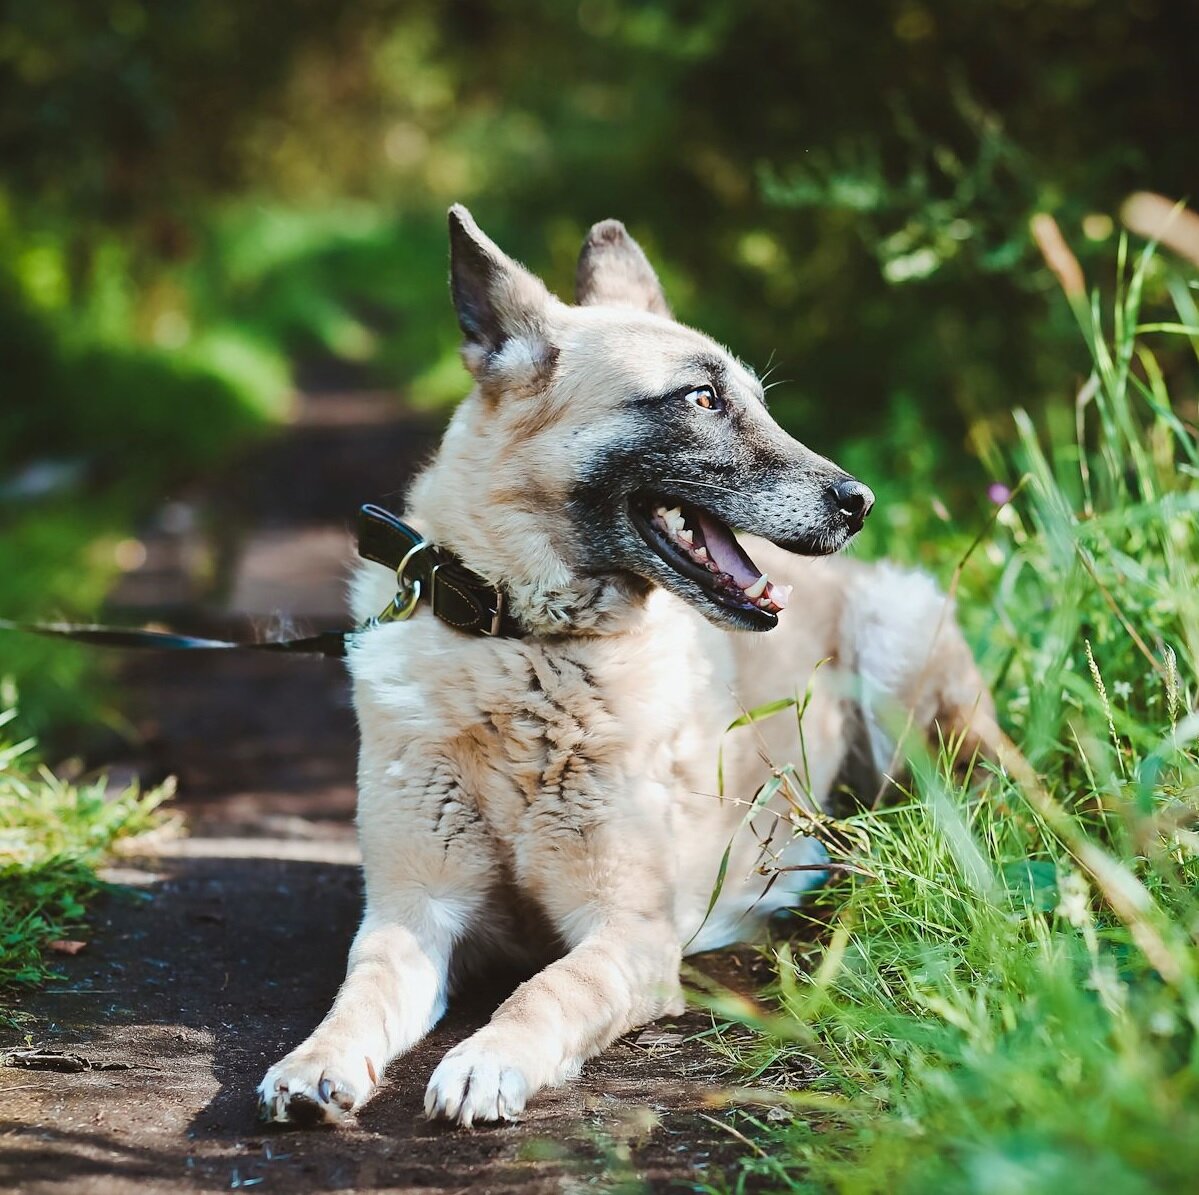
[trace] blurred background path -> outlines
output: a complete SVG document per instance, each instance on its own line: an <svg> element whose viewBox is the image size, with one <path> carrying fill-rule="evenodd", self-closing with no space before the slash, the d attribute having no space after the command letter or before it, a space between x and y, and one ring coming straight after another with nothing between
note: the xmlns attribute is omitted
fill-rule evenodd
<svg viewBox="0 0 1199 1195"><path fill-rule="evenodd" d="M208 656L144 654L123 662L125 689L146 755L115 765L148 781L175 774L190 832L111 874L149 899L110 898L96 918L87 950L65 961L66 979L30 1000L41 1045L85 1058L88 1068L71 1073L5 1071L0 1180L27 1192L207 1189L366 1190L558 1191L603 1171L615 1183L641 1172L654 1190L691 1185L734 1140L701 1109L721 1064L706 1044L683 1039L710 1024L698 1013L619 1043L588 1069L581 1084L537 1098L523 1124L464 1132L427 1124L421 1111L425 1081L443 1051L484 1020L515 980L501 977L468 995L426 1044L390 1069L383 1091L350 1130L302 1134L265 1132L255 1123L254 1089L266 1066L303 1038L325 1012L339 982L359 911L360 885L352 823L356 739L344 671L335 661L242 654ZM304 395L295 423L242 456L219 476L159 510L143 531L144 560L112 595L113 615L132 622L156 618L189 630L234 635L270 627L284 611L303 629L345 625L344 582L353 560L352 514L365 499L394 500L438 434L433 422L404 414L394 396L372 393ZM729 976L747 962L724 960Z"/></svg>
<svg viewBox="0 0 1199 1195"><path fill-rule="evenodd" d="M440 426L427 418L404 415L396 396L380 392L304 394L289 429L245 452L199 489L163 507L145 530L143 567L127 573L110 600L116 617L136 621L151 618L232 638L348 626L345 589L355 558L354 522L357 508L367 500L399 503L412 473L435 446ZM148 654L128 657L123 674L152 771L178 776L196 831L298 837L350 835L356 743L346 678L341 665L318 658L278 658L250 655L188 657Z"/></svg>

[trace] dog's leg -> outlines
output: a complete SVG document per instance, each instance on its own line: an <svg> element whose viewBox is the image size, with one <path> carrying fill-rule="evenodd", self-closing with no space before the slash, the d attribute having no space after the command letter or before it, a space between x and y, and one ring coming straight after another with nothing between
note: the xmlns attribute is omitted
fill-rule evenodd
<svg viewBox="0 0 1199 1195"><path fill-rule="evenodd" d="M568 953L518 988L497 1010L488 1025L448 1052L431 1077L426 1093L425 1112L470 1125L474 1122L516 1118L533 1092L576 1075L585 1061L628 1030L683 1008L679 979L680 943L673 915L673 888L664 872L669 851L652 849L659 836L625 824L598 853L593 840L575 850L560 840L537 853L538 895L572 948Z"/></svg>
<svg viewBox="0 0 1199 1195"><path fill-rule="evenodd" d="M432 908L409 907L401 914L385 907L368 910L350 952L347 976L329 1013L308 1039L269 1070L259 1087L260 1113L267 1121L309 1124L337 1121L360 1106L373 1092L388 1061L423 1037L444 1012L451 937L438 931Z"/></svg>
<svg viewBox="0 0 1199 1195"><path fill-rule="evenodd" d="M455 1120L468 1127L474 1122L516 1118L535 1091L577 1075L584 1062L625 1032L656 1018L683 1009L678 987L679 943L672 923L652 920L643 922L615 921L595 928L576 948L522 985L496 1012L488 1025L448 1052L434 1072L427 1088L425 1103L427 1115Z"/></svg>
<svg viewBox="0 0 1199 1195"><path fill-rule="evenodd" d="M446 1011L447 979L454 948L484 905L491 854L471 809L455 800L453 789L433 766L420 778L409 776L405 785L363 782L359 816L366 885L366 913L350 952L347 976L329 1013L308 1039L269 1070L259 1088L261 1116L268 1121L313 1124L338 1121L359 1107L374 1091L389 1061L419 1041ZM441 811L442 821L423 824L412 808L433 806Z"/></svg>

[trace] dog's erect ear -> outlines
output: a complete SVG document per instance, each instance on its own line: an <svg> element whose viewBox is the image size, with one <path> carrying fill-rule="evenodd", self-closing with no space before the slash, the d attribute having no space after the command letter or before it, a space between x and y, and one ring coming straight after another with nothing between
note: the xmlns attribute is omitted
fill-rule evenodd
<svg viewBox="0 0 1199 1195"><path fill-rule="evenodd" d="M469 369L478 376L486 370L523 364L537 371L552 364L556 354L546 339L545 317L552 298L542 282L499 249L478 227L468 210L460 204L449 209L451 295L465 340L464 358Z"/></svg>
<svg viewBox="0 0 1199 1195"><path fill-rule="evenodd" d="M629 307L669 317L671 312L656 274L640 246L629 234L621 222L610 219L593 225L585 241L578 262L576 277L576 302L580 305L613 305Z"/></svg>

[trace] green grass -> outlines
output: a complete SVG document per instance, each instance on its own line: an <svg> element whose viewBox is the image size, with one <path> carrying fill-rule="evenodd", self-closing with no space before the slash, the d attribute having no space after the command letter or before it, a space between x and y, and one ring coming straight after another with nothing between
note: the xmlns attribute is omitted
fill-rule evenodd
<svg viewBox="0 0 1199 1195"><path fill-rule="evenodd" d="M960 609L996 689L1001 722L1019 748L1003 747L1002 763L979 764L969 785L955 779L944 750L929 754L912 744L903 801L848 818L857 873L821 893L812 912L833 925L813 945L778 948L777 1007L765 1014L729 1000L723 1008L756 1028L755 1045L730 1034L723 1045L756 1086L774 1088L787 1115L742 1110L732 1123L755 1147L728 1185L732 1190L1083 1195L1189 1190L1199 1169L1199 831L1199 716L1193 713L1199 626L1199 568L1195 524L1199 447L1172 408L1152 349L1167 334L1199 339L1194 318L1194 288L1147 248L1132 262L1121 245L1116 307L1106 321L1083 294L1071 295L1093 367L1077 401L1049 409L1040 428L1017 410L1020 451L1008 468L1029 480L984 534L961 571ZM1142 306L1174 298L1170 333L1146 329ZM789 1089L796 1068L813 1081ZM959 560L946 557L940 567L946 580Z"/></svg>
<svg viewBox="0 0 1199 1195"><path fill-rule="evenodd" d="M118 841L151 829L157 822L156 811L169 790L109 792L104 781L75 786L58 779L34 762L32 741L0 738L0 1026L21 1023L17 993L20 989L43 983L54 975L53 955L48 953L49 943L83 934L88 903L107 887L98 877L96 869ZM11 730L16 711L10 709L0 714L0 737Z"/></svg>

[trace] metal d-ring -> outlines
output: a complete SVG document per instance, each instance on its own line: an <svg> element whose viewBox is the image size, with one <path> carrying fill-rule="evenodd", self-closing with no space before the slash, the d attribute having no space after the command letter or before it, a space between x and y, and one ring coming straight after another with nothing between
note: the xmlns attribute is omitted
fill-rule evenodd
<svg viewBox="0 0 1199 1195"><path fill-rule="evenodd" d="M377 622L394 622L407 620L415 611L421 597L422 587L419 579L414 579L408 586L407 591L401 590L397 592L389 605L378 618Z"/></svg>
<svg viewBox="0 0 1199 1195"><path fill-rule="evenodd" d="M423 586L419 578L408 579L405 574L408 564L415 555L430 546L428 541L421 540L405 553L396 570L397 592L387 607L372 621L376 624L382 624L407 620L414 613L422 595Z"/></svg>

